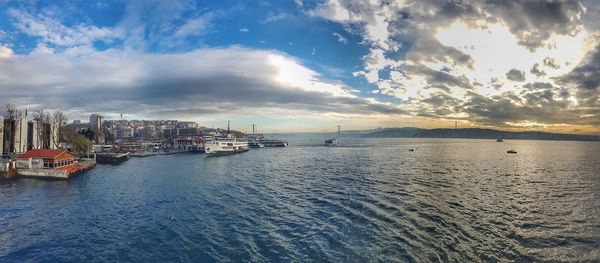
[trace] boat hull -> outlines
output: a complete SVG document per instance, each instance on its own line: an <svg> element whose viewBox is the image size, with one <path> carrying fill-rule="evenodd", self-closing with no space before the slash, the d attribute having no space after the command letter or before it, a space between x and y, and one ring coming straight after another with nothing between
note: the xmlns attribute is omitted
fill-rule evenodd
<svg viewBox="0 0 600 263"><path fill-rule="evenodd" d="M222 151L206 152L206 157L212 157L225 156L232 155L249 151L249 149L242 149L244 150L226 151Z"/></svg>

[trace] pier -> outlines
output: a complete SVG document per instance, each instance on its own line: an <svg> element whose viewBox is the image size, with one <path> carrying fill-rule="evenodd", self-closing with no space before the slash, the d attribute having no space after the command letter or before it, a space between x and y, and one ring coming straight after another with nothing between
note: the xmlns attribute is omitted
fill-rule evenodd
<svg viewBox="0 0 600 263"><path fill-rule="evenodd" d="M150 152L147 151L143 152L139 152L133 153L132 152L131 157L148 157L152 156L169 155L187 153L201 153L201 151L180 150L179 150L172 150L168 151L164 151Z"/></svg>
<svg viewBox="0 0 600 263"><path fill-rule="evenodd" d="M113 153L107 152L109 153L100 153L96 154L96 163L101 164L119 164L129 159L130 157L130 153Z"/></svg>
<svg viewBox="0 0 600 263"><path fill-rule="evenodd" d="M76 176L86 172L90 170L96 166L96 162L92 160L87 160L85 161L81 161L77 163L54 169L40 169L18 168L16 170L16 177L27 178L52 179L69 179Z"/></svg>

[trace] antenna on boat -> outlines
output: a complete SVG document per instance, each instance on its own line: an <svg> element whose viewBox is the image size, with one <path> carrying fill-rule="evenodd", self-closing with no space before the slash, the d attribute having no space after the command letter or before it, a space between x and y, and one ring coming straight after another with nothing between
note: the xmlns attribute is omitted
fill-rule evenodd
<svg viewBox="0 0 600 263"><path fill-rule="evenodd" d="M228 119L227 130L227 134L231 133L230 132L230 122Z"/></svg>
<svg viewBox="0 0 600 263"><path fill-rule="evenodd" d="M341 126L339 125L337 126L338 130L337 129L338 137L341 131Z"/></svg>
<svg viewBox="0 0 600 263"><path fill-rule="evenodd" d="M252 134L255 134L255 124L252 124Z"/></svg>

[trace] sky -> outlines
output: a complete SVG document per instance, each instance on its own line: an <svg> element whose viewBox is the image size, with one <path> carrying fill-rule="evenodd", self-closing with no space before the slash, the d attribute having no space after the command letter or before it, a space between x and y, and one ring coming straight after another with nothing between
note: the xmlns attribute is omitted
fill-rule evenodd
<svg viewBox="0 0 600 263"><path fill-rule="evenodd" d="M334 131L340 124L344 130L392 127L453 128L456 121L460 127L481 127L508 130L538 130L567 133L600 134L600 1L580 0L395 0L195 1L191 0L73 1L22 1L0 0L0 104L11 103L23 110L47 109L64 111L70 119L87 120L90 113L100 113L108 119L118 119L121 113L125 119L174 119L195 121L204 126L224 127L229 119L234 129L247 130L254 123L261 132Z"/></svg>

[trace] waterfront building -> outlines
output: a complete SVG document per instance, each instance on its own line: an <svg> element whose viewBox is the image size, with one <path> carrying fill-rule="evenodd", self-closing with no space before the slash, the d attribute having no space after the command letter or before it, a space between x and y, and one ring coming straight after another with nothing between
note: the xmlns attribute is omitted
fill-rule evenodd
<svg viewBox="0 0 600 263"><path fill-rule="evenodd" d="M17 156L17 168L24 169L59 169L71 165L75 163L75 154L63 150L47 149L35 149L26 152L22 154Z"/></svg>
<svg viewBox="0 0 600 263"><path fill-rule="evenodd" d="M24 118L8 119L2 118L2 156L8 156L14 154L18 154L27 151L28 143L28 121Z"/></svg>
<svg viewBox="0 0 600 263"><path fill-rule="evenodd" d="M176 137L173 141L173 147L174 149L190 151L200 151L203 145L203 137L200 135L181 135Z"/></svg>
<svg viewBox="0 0 600 263"><path fill-rule="evenodd" d="M94 134L94 141L98 144L104 144L105 142L105 138L103 132L103 127L104 117L98 114L91 114L90 117L90 128L91 130Z"/></svg>
<svg viewBox="0 0 600 263"><path fill-rule="evenodd" d="M75 161L75 155L69 151L50 149L34 149L20 155L18 155L16 163L16 175L22 177L44 178L63 179L68 179L76 175L92 169L96 165L96 161L91 161L79 162Z"/></svg>

